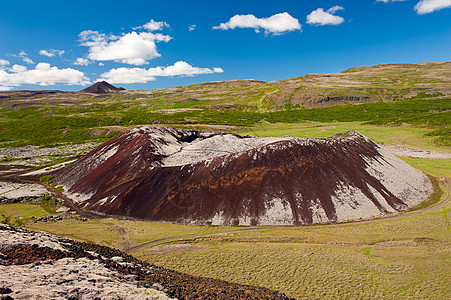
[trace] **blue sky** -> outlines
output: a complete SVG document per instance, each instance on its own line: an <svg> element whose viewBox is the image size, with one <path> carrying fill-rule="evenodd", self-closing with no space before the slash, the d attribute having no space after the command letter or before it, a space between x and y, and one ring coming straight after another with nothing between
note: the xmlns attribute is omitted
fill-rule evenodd
<svg viewBox="0 0 451 300"><path fill-rule="evenodd" d="M216 80L253 79L268 81L297 77L310 73L340 72L350 67L384 63L438 62L451 60L451 0L418 0L304 1L300 0L258 1L243 0L213 1L84 1L6 1L0 11L0 90L41 89L79 90L101 79L129 89L150 89L178 86Z"/></svg>

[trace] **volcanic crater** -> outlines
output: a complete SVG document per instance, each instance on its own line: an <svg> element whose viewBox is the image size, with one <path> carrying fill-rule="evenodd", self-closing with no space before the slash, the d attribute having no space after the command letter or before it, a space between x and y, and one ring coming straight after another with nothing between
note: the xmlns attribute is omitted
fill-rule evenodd
<svg viewBox="0 0 451 300"><path fill-rule="evenodd" d="M75 162L54 172L55 183L63 186L65 195L81 209L108 215L124 216L156 221L165 221L189 224L224 225L293 225L341 222L379 217L407 210L427 199L432 192L432 184L425 174L405 163L358 132L350 131L325 139L306 139L291 137L265 137L241 136L236 134L158 127L144 126L132 130L108 141Z"/></svg>

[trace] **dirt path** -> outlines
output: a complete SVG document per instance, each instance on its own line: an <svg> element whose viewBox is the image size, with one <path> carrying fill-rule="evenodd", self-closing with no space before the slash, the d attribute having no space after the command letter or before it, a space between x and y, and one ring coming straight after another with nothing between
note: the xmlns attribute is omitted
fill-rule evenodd
<svg viewBox="0 0 451 300"><path fill-rule="evenodd" d="M215 233L192 234L179 236L169 237L150 241L122 250L129 254L150 246L155 246L166 242L179 240L196 238L200 237L215 236L233 233L253 231L293 228L315 228L336 227L361 224L366 224L391 220L399 219L407 217L414 216L443 209L447 207L451 207L451 177L444 177L447 188L447 195L439 202L428 207L391 216L375 219L363 221L358 221L335 224L319 225L288 226L271 226L251 227L231 230L227 230Z"/></svg>
<svg viewBox="0 0 451 300"><path fill-rule="evenodd" d="M102 222L107 226L108 226L117 232L117 234L121 237L121 241L118 246L117 248L122 251L123 251L130 248L132 244L129 239L128 232L127 228L120 225L120 224L109 222Z"/></svg>

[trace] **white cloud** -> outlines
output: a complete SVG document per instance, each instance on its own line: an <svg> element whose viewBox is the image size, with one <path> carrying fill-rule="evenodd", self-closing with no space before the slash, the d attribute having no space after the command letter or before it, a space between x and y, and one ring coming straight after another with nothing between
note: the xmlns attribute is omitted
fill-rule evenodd
<svg viewBox="0 0 451 300"><path fill-rule="evenodd" d="M207 74L220 73L224 72L222 68L204 68L194 67L183 61L178 61L173 65L165 67L158 67L146 69L142 68L119 68L113 69L101 75L99 80L105 80L112 84L117 83L144 83L156 80L156 77L186 76L193 76L203 74Z"/></svg>
<svg viewBox="0 0 451 300"><path fill-rule="evenodd" d="M80 39L83 46L89 47L89 51L88 58L97 61L113 61L135 65L140 65L147 64L147 61L160 56L155 43L163 41L166 42L170 41L172 37L158 33L143 32L139 33L134 31L120 36L107 36L96 31L87 30L80 33Z"/></svg>
<svg viewBox="0 0 451 300"><path fill-rule="evenodd" d="M197 25L195 24L191 25L188 27L188 29L190 32L195 30L195 29Z"/></svg>
<svg viewBox="0 0 451 300"><path fill-rule="evenodd" d="M279 35L290 31L301 30L301 25L298 20L286 12L282 13L276 14L268 18L258 18L251 14L245 15L235 15L227 22L214 27L212 29L218 29L225 30L239 28L254 28L257 33L260 29L264 29L265 34Z"/></svg>
<svg viewBox="0 0 451 300"><path fill-rule="evenodd" d="M41 50L40 49L39 54L49 57L51 57L55 56L55 54L50 52L46 50Z"/></svg>
<svg viewBox="0 0 451 300"><path fill-rule="evenodd" d="M417 3L414 9L417 13L421 15L424 14L432 13L432 12L446 8L450 8L451 6L451 0L421 0L421 1Z"/></svg>
<svg viewBox="0 0 451 300"><path fill-rule="evenodd" d="M149 31L157 31L161 30L165 27L169 28L170 26L166 22L160 21L154 21L152 18L150 21L142 26L143 28L148 30Z"/></svg>
<svg viewBox="0 0 451 300"><path fill-rule="evenodd" d="M87 66L90 62L88 59L84 58L77 58L75 62L72 64L77 65Z"/></svg>
<svg viewBox="0 0 451 300"><path fill-rule="evenodd" d="M311 12L307 17L307 23L310 24L318 26L331 25L338 25L344 22L344 18L334 15L334 13L340 10L344 10L344 8L340 6L334 6L332 7L326 11L323 10L323 8L318 8L318 9Z"/></svg>
<svg viewBox="0 0 451 300"><path fill-rule="evenodd" d="M23 57L23 61L29 64L34 64L34 61L27 57Z"/></svg>
<svg viewBox="0 0 451 300"><path fill-rule="evenodd" d="M10 64L9 61L2 59L0 59L0 66L6 66Z"/></svg>
<svg viewBox="0 0 451 300"><path fill-rule="evenodd" d="M34 62L29 58L28 58L27 54L23 51L22 51L17 55L12 55L16 57L22 58L23 61L29 64L34 64Z"/></svg>
<svg viewBox="0 0 451 300"><path fill-rule="evenodd" d="M10 70L11 72L16 73L22 73L27 71L28 70L27 67L20 65L15 64L15 66L14 64Z"/></svg>
<svg viewBox="0 0 451 300"><path fill-rule="evenodd" d="M48 50L41 50L40 49L39 54L49 57L52 57L56 55L61 56L66 52L63 50L50 49Z"/></svg>
<svg viewBox="0 0 451 300"><path fill-rule="evenodd" d="M85 77L84 73L78 70L69 68L63 69L59 69L56 67L52 67L47 63L38 63L35 67L35 69L29 70L24 66L18 65L14 65L8 72L4 70L0 70L0 89L7 90L11 89L13 87L25 84L37 84L43 86L53 85L58 83L62 84L77 85L84 85L89 84L89 79Z"/></svg>

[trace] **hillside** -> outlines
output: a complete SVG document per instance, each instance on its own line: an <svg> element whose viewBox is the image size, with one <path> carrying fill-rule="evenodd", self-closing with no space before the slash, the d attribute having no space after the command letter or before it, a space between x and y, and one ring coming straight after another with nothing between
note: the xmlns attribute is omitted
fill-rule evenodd
<svg viewBox="0 0 451 300"><path fill-rule="evenodd" d="M276 105L289 103L303 105L310 107L327 106L346 103L360 103L376 101L391 101L429 95L441 96L451 94L451 62L439 63L399 64L389 64L359 67L349 69L340 73L322 74L311 74L296 78L275 82L280 88L280 94L271 95L267 98Z"/></svg>
<svg viewBox="0 0 451 300"><path fill-rule="evenodd" d="M276 109L288 105L310 108L338 105L348 103L362 103L380 101L389 101L419 97L451 95L451 62L443 63L392 64L358 67L347 70L340 73L318 74L310 74L296 78L270 82L265 82L254 80L240 80L209 82L183 87L145 91L129 91L121 95L123 100L130 99L148 105L152 105L154 109L166 108L205 107L216 109L234 108L241 106L264 111Z"/></svg>
<svg viewBox="0 0 451 300"><path fill-rule="evenodd" d="M275 109L289 104L307 108L337 105L347 103L361 103L379 101L390 101L417 97L440 96L451 95L451 62L438 63L394 64L377 65L351 68L340 73L310 74L295 78L278 81L268 82L253 80L240 80L208 82L188 86L163 89L126 91L122 88L117 88L105 82L99 82L79 92L38 91L33 93L29 91L18 91L0 92L0 99L3 107L13 107L64 104L79 104L83 106L90 105L91 101L99 101L103 104L120 103L124 105L134 104L154 110L173 108L202 107L217 109L235 108L241 106L262 110ZM102 96L85 95L86 93L97 94Z"/></svg>
<svg viewBox="0 0 451 300"><path fill-rule="evenodd" d="M210 225L293 225L341 222L378 217L396 213L412 208L428 198L432 192L431 184L425 175L377 146L374 142L353 131L337 135L329 139L301 139L292 137L266 138L190 130L155 127L139 127L107 142L80 159L54 173L54 182L64 187L67 197L81 209L112 215L135 217L148 220Z"/></svg>
<svg viewBox="0 0 451 300"><path fill-rule="evenodd" d="M51 145L58 143L78 143L86 141L104 141L124 131L123 127L142 125L169 124L173 126L195 126L199 128L209 128L235 130L240 127L269 123L293 123L309 121L320 122L363 122L376 125L391 125L408 124L412 126L425 126L431 129L430 135L435 138L434 144L451 145L450 121L451 117L451 62L440 63L402 64L379 65L353 68L337 74L311 74L297 78L265 83L257 80L239 80L201 83L189 86L147 91L112 88L106 83L97 83L83 91L75 92L47 91L16 91L0 92L0 142L0 146Z"/></svg>

